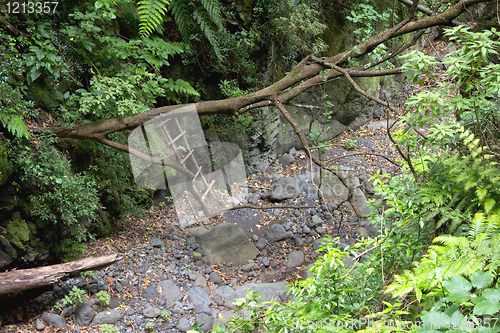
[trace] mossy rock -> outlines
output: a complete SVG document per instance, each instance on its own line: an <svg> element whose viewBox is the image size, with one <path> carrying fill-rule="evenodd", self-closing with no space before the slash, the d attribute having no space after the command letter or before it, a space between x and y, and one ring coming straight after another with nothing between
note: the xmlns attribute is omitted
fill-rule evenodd
<svg viewBox="0 0 500 333"><path fill-rule="evenodd" d="M21 219L20 215L17 211L13 216L12 219L6 228L8 240L18 248L24 251L25 250L30 249L33 242L30 242L30 236L36 234L36 226L32 223L27 222Z"/></svg>

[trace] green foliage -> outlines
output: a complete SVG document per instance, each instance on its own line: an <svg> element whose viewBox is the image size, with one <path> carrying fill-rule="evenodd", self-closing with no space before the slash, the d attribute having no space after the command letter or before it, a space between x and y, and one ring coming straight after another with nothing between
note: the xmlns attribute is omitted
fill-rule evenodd
<svg viewBox="0 0 500 333"><path fill-rule="evenodd" d="M388 11L384 11L381 13L375 9L370 0L362 0L359 2L354 4L350 12L346 17L347 20L353 23L354 27L353 33L354 35L356 44L360 44L373 36L379 31L389 27L390 19L390 15ZM372 61L378 59L387 54L388 50L387 46L384 43L377 46L370 54L371 59Z"/></svg>
<svg viewBox="0 0 500 333"><path fill-rule="evenodd" d="M163 23L165 16L167 12L167 7L170 3L170 1L160 0L139 0L138 3L138 7L137 11L141 20L140 25L140 32L141 36L145 38L149 36L156 27Z"/></svg>
<svg viewBox="0 0 500 333"><path fill-rule="evenodd" d="M72 290L66 295L65 296L56 306L59 310L61 310L65 307L74 307L83 304L83 303L85 299L86 292L76 286L73 286Z"/></svg>
<svg viewBox="0 0 500 333"><path fill-rule="evenodd" d="M477 272L469 280L459 276L453 276L446 280L439 289L443 296L434 304L430 310L423 312L421 317L424 324L422 328L416 330L419 332L434 332L438 330L442 332L451 332L459 330L464 331L471 331L474 329L481 329L481 331L494 332L500 332L500 324L497 322L500 309L500 290L497 285L493 285L493 280L490 274L481 272Z"/></svg>
<svg viewBox="0 0 500 333"><path fill-rule="evenodd" d="M117 327L111 324L102 324L98 326L100 327L99 328L101 333L119 333L120 331L121 330Z"/></svg>
<svg viewBox="0 0 500 333"><path fill-rule="evenodd" d="M95 296L96 296L98 301L102 306L106 306L109 305L111 299L111 295L106 291L102 290L103 291L99 291Z"/></svg>
<svg viewBox="0 0 500 333"><path fill-rule="evenodd" d="M97 184L89 175L83 172L79 174L73 173L69 162L64 155L52 146L55 142L53 137L45 135L39 135L35 141L38 145L35 151L29 147L25 147L16 152L16 156L12 156L16 168L21 172L20 180L28 183L34 189L34 193L29 197L32 206L31 215L40 219L40 225L44 226L50 223L55 224L62 223L68 227L73 240L79 243L87 239L89 235L88 231L83 224L83 220L91 222L96 221L96 211L101 207L97 193Z"/></svg>
<svg viewBox="0 0 500 333"><path fill-rule="evenodd" d="M0 31L0 49L1 53L0 58L0 95L4 97L0 105L0 119L1 125L7 129L14 137L28 139L30 135L23 121L24 117L29 114L33 103L23 98L23 95L26 91L26 87L20 84L18 79L23 76L27 61L20 53L17 47L16 43L25 44L25 39L20 38L17 40Z"/></svg>

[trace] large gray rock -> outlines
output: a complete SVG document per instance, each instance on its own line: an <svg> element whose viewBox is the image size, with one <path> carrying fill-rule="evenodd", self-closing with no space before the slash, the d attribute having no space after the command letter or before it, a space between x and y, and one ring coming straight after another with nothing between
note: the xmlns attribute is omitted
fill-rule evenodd
<svg viewBox="0 0 500 333"><path fill-rule="evenodd" d="M366 197L363 192L360 188L356 188L353 192L352 199L352 205L356 207L360 217L367 217L371 212L370 208L367 205L367 201Z"/></svg>
<svg viewBox="0 0 500 333"><path fill-rule="evenodd" d="M188 319L184 318L181 318L176 326L177 329L181 332L186 332L191 326L191 325Z"/></svg>
<svg viewBox="0 0 500 333"><path fill-rule="evenodd" d="M207 305L211 304L211 301L208 295L205 290L198 286L194 286L196 287L193 287L187 291L187 294L191 300L192 303L196 305L203 304L207 304Z"/></svg>
<svg viewBox="0 0 500 333"><path fill-rule="evenodd" d="M211 265L223 262L231 262L234 264L242 264L254 259L259 254L259 250L251 243L243 230L235 224L219 224L208 231L205 227L194 228L190 230L191 234L195 236L197 243L199 243L203 249L209 264Z"/></svg>
<svg viewBox="0 0 500 333"><path fill-rule="evenodd" d="M348 199L349 193L347 188L340 180L336 175L329 171L325 170L322 173L322 178L321 190L325 199L329 201L338 200L343 201ZM320 173L318 172L315 176L314 181L317 186L320 182Z"/></svg>
<svg viewBox="0 0 500 333"><path fill-rule="evenodd" d="M235 290L228 286L219 286L221 287L217 287L213 292L215 292L213 293L220 296L224 298L225 300L233 302L234 301L236 297Z"/></svg>
<svg viewBox="0 0 500 333"><path fill-rule="evenodd" d="M77 308L74 318L75 322L80 326L88 326L91 322L95 316L95 314L93 310L86 304Z"/></svg>
<svg viewBox="0 0 500 333"><path fill-rule="evenodd" d="M165 298L167 307L171 307L174 303L174 302L179 300L184 296L180 289L175 285L174 281L170 280L164 280L159 282L158 283L156 289L158 295L161 295L162 298Z"/></svg>
<svg viewBox="0 0 500 333"><path fill-rule="evenodd" d="M288 268L292 268L300 266L304 261L304 256L303 252L299 251L295 251L288 254L287 258L286 267Z"/></svg>
<svg viewBox="0 0 500 333"><path fill-rule="evenodd" d="M122 320L125 316L125 312L120 310L109 310L111 311L106 311L100 312L94 317L91 323L91 326L97 325L108 324L114 324Z"/></svg>
<svg viewBox="0 0 500 333"><path fill-rule="evenodd" d="M266 233L266 237L269 242L271 243L279 241L287 238L287 234L286 231L282 225L278 224L272 224Z"/></svg>
<svg viewBox="0 0 500 333"><path fill-rule="evenodd" d="M285 167L291 163L294 162L295 159L294 156L293 156L289 154L285 154L279 158L279 163L280 161L281 165Z"/></svg>
<svg viewBox="0 0 500 333"><path fill-rule="evenodd" d="M300 195L300 188L297 179L288 177L284 177L277 182L272 188L269 197L271 201L281 201L287 199L293 198Z"/></svg>
<svg viewBox="0 0 500 333"><path fill-rule="evenodd" d="M241 298L245 297L247 290L249 289L256 293L262 293L263 301L269 301L273 300L278 301L286 301L288 298L287 292L290 288L287 286L288 282L278 282L274 283L251 283L243 285L239 287L235 290L236 298Z"/></svg>
<svg viewBox="0 0 500 333"><path fill-rule="evenodd" d="M43 312L41 316L42 321L47 325L49 326L53 326L55 328L63 327L66 326L66 322L65 318L59 315L52 313L47 312Z"/></svg>
<svg viewBox="0 0 500 333"><path fill-rule="evenodd" d="M197 316L196 321L198 325L201 325L199 329L204 332L207 332L212 328L214 319L213 318L213 317L205 313L202 313Z"/></svg>

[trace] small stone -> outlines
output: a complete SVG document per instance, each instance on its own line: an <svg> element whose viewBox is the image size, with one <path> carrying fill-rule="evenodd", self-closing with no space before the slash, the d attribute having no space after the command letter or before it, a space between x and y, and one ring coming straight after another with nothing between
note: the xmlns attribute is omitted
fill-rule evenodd
<svg viewBox="0 0 500 333"><path fill-rule="evenodd" d="M308 226L304 226L302 230L304 234L309 234L311 230Z"/></svg>
<svg viewBox="0 0 500 333"><path fill-rule="evenodd" d="M288 268L292 268L300 266L304 261L304 256L303 252L299 251L294 251L287 256L287 261L285 266Z"/></svg>
<svg viewBox="0 0 500 333"><path fill-rule="evenodd" d="M45 325L43 323L40 319L41 318L37 318L35 322L35 328L39 331L43 331L45 329Z"/></svg>
<svg viewBox="0 0 500 333"><path fill-rule="evenodd" d="M148 318L154 318L160 316L161 312L160 309L152 307L153 306L149 305L144 309L143 314L144 316Z"/></svg>
<svg viewBox="0 0 500 333"><path fill-rule="evenodd" d="M260 239L259 238L258 236L254 234L253 236L252 234L252 239L255 243L256 242Z"/></svg>
<svg viewBox="0 0 500 333"><path fill-rule="evenodd" d="M185 311L182 309L177 307L173 309L172 308L172 312L173 314L184 315Z"/></svg>
<svg viewBox="0 0 500 333"><path fill-rule="evenodd" d="M324 234L326 233L326 229L323 227L317 227L316 230L317 233L320 234Z"/></svg>
<svg viewBox="0 0 500 333"><path fill-rule="evenodd" d="M321 219L318 215L314 215L312 218L312 222L316 225L320 225L324 223L323 219Z"/></svg>
<svg viewBox="0 0 500 333"><path fill-rule="evenodd" d="M263 266L268 267L270 263L269 259L267 258L262 258L261 261L263 265Z"/></svg>
<svg viewBox="0 0 500 333"><path fill-rule="evenodd" d="M295 246L298 247L302 247L304 245L304 241L301 237L297 236L295 238Z"/></svg>
<svg viewBox="0 0 500 333"><path fill-rule="evenodd" d="M209 275L209 280L212 282L220 284L222 281L217 272L212 271Z"/></svg>
<svg viewBox="0 0 500 333"><path fill-rule="evenodd" d="M177 329L181 332L185 332L189 329L191 325L189 321L185 318L181 318L178 323L177 322L176 329Z"/></svg>
<svg viewBox="0 0 500 333"><path fill-rule="evenodd" d="M153 237L152 239L151 237L150 244L151 246L159 248L160 247L164 245L162 241L162 240L157 237Z"/></svg>
<svg viewBox="0 0 500 333"><path fill-rule="evenodd" d="M266 247L268 243L267 239L263 238L260 238L255 245L257 249L261 250Z"/></svg>

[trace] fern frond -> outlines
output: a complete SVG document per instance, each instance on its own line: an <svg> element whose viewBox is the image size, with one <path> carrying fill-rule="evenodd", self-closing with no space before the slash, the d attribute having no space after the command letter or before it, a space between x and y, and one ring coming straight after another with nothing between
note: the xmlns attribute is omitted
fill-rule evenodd
<svg viewBox="0 0 500 333"><path fill-rule="evenodd" d="M202 5L210 17L212 21L216 26L219 30L223 28L222 15L219 3L217 0L201 0Z"/></svg>
<svg viewBox="0 0 500 333"><path fill-rule="evenodd" d="M170 3L169 9L172 14L177 25L184 40L187 40L190 36L192 32L190 25L192 24L193 20L189 4L189 0L177 0Z"/></svg>
<svg viewBox="0 0 500 333"><path fill-rule="evenodd" d="M7 130L11 133L16 137L20 138L29 139L30 137L30 133L27 128L23 121L22 117L16 114L1 114L0 121L2 122L3 126L7 128Z"/></svg>
<svg viewBox="0 0 500 333"><path fill-rule="evenodd" d="M218 61L222 63L224 61L224 57L222 55L221 50L219 46L219 42L216 37L216 32L214 24L212 23L208 14L206 10L202 6L193 13L194 18L199 25L205 36L208 40L213 48L215 54Z"/></svg>
<svg viewBox="0 0 500 333"><path fill-rule="evenodd" d="M139 0L138 5L137 11L140 19L139 30L141 36L145 38L149 36L155 28L161 24L167 12L167 7L171 2L167 0Z"/></svg>

